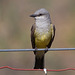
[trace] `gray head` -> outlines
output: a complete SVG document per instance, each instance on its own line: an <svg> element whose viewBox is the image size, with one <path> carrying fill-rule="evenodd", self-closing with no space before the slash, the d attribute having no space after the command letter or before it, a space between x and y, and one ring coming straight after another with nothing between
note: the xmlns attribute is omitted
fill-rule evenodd
<svg viewBox="0 0 75 75"><path fill-rule="evenodd" d="M33 14L29 16L32 17L33 17L37 20L44 20L42 19L46 20L44 19L50 19L50 17L49 13L46 9L42 8L38 10Z"/></svg>

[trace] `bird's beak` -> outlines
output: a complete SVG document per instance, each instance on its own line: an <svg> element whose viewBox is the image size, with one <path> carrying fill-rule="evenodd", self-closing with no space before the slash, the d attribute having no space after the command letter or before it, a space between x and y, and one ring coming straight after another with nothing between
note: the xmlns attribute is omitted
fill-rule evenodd
<svg viewBox="0 0 75 75"><path fill-rule="evenodd" d="M37 15L34 14L30 15L30 17L37 17L35 16Z"/></svg>

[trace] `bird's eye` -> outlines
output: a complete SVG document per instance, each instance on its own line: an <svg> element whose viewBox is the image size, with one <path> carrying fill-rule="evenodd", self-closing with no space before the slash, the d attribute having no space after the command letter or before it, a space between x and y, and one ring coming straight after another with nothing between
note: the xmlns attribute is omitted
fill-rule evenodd
<svg viewBox="0 0 75 75"><path fill-rule="evenodd" d="M40 14L37 16L42 16L44 14Z"/></svg>

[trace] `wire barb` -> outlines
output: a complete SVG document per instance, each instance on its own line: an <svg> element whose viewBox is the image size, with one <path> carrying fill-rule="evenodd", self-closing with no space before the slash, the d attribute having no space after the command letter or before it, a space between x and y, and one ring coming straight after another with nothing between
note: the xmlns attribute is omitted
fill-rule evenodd
<svg viewBox="0 0 75 75"><path fill-rule="evenodd" d="M44 68L45 75L47 75L47 70L48 69Z"/></svg>

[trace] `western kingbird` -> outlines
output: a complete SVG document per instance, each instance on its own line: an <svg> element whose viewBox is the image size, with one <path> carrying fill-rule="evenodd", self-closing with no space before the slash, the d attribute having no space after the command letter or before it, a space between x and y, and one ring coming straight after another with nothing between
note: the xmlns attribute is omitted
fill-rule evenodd
<svg viewBox="0 0 75 75"><path fill-rule="evenodd" d="M35 19L35 23L32 25L31 30L31 38L32 48L36 50L34 51L35 57L35 64L34 69L43 69L44 67L44 56L47 51L38 51L37 48L47 48L45 49L50 48L55 36L55 27L52 23L50 18L50 14L49 13L46 9L43 8L38 10L33 14L29 16L32 17L36 18Z"/></svg>

